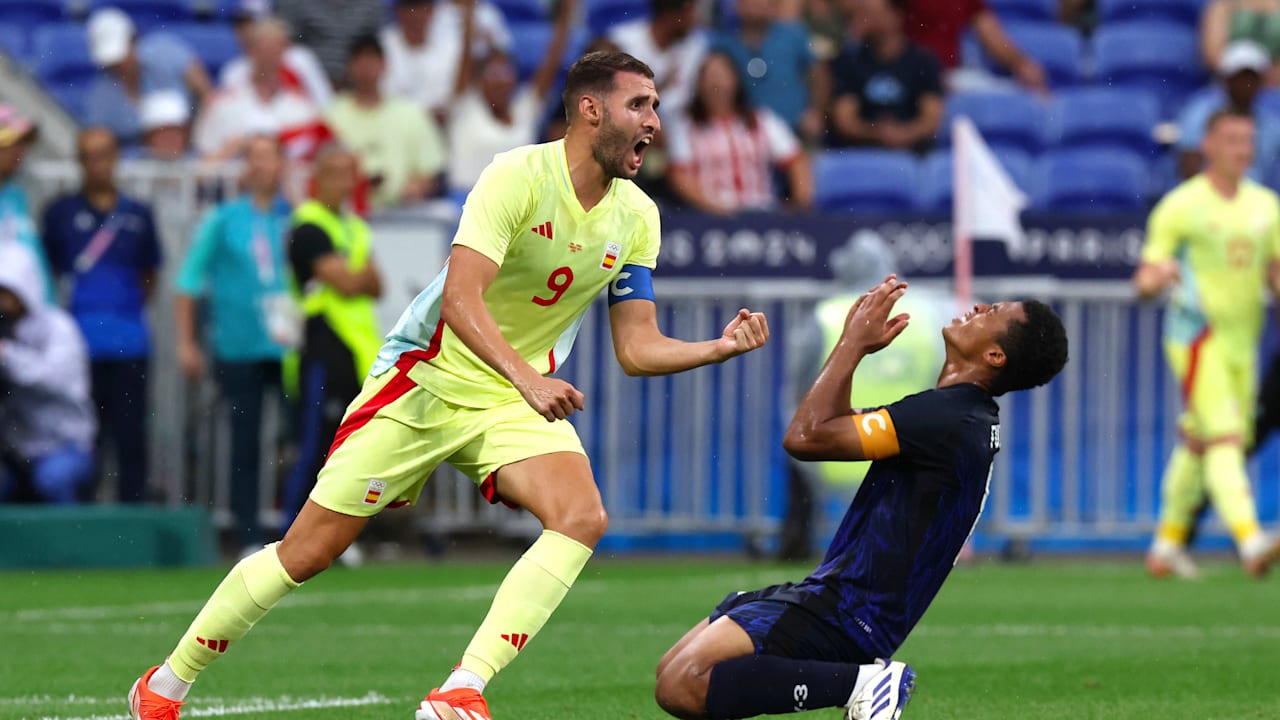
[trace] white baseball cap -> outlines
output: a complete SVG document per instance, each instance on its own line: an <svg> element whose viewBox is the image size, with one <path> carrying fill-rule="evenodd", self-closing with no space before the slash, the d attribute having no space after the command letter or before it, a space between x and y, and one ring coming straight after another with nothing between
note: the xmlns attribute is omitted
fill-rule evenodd
<svg viewBox="0 0 1280 720"><path fill-rule="evenodd" d="M121 61L126 57L135 33L135 27L127 14L116 8L107 7L95 12L90 16L87 26L90 55L93 61L101 67L108 67Z"/></svg>
<svg viewBox="0 0 1280 720"><path fill-rule="evenodd" d="M1222 77L1228 77L1244 70L1251 70L1261 75L1267 71L1271 63L1271 59L1267 50L1259 44L1250 40L1238 40L1229 44L1224 50L1220 58L1217 68L1218 74Z"/></svg>
<svg viewBox="0 0 1280 720"><path fill-rule="evenodd" d="M165 90L146 94L142 99L139 111L140 123L145 131L163 127L178 126L184 126L190 118L190 108L186 97L182 92L174 90Z"/></svg>

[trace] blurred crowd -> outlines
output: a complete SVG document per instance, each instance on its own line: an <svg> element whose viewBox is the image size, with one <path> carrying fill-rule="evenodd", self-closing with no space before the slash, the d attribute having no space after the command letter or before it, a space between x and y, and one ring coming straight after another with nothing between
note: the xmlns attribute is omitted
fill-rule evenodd
<svg viewBox="0 0 1280 720"><path fill-rule="evenodd" d="M285 191L281 176L288 161L310 162L337 145L350 151L352 177L338 198L365 214L444 198L460 201L495 153L564 134L564 111L557 93L568 63L588 49L624 49L655 70L663 129L638 181L663 202L721 216L741 211L810 208L816 203L812 154L830 148L883 148L926 154L940 141L949 96L1007 88L1049 99L1057 85L1033 48L1016 43L996 10L1012 3L977 0L746 0L709 4L691 0L652 0L639 17L587 24L578 0L559 0L520 26L487 0L258 0L235 2L232 20L239 53L213 66L192 43L158 25L143 32L124 10L102 7L83 19L88 52L97 69L83 94L76 157L82 174L78 189L32 208L16 178L39 127L26 110L0 104L0 440L4 501L80 502L100 495L106 466L119 502L148 500L146 411L152 335L145 316L163 264L177 267L177 357L188 378L213 376L233 412L233 476L253 479L232 494L238 517L256 514L262 398L278 391L290 347L301 342L282 315L297 277L320 276L325 252L300 254L288 243L302 195ZM1198 71L1217 78L1168 114L1180 176L1197 173L1203 124L1216 109L1230 107L1256 115L1255 174L1262 180L1280 155L1280 129L1261 101L1280 78L1280 0L1210 0L1202 9ZM128 196L115 183L120 162L134 161L237 160L245 165L244 196L226 199L202 220L183 258L163 258L150 198ZM1090 0L1048 0L1057 22L1085 35L1094 27L1098 10ZM246 544L261 533L254 520L243 520ZM963 62L968 42L985 62ZM361 291L376 296L374 270Z"/></svg>

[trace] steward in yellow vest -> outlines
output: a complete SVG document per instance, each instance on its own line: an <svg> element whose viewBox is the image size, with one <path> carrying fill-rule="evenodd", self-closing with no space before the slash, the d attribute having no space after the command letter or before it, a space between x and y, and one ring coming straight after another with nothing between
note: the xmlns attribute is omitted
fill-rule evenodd
<svg viewBox="0 0 1280 720"><path fill-rule="evenodd" d="M285 529L302 507L326 456L348 404L355 399L382 343L375 312L375 300L381 293L381 278L371 255L371 239L368 227L357 215L342 211L355 186L357 169L355 156L335 145L318 153L314 171L314 197L294 210L288 244L292 289L303 310L305 321L298 376L298 395L300 404L298 461L285 484L282 501Z"/></svg>

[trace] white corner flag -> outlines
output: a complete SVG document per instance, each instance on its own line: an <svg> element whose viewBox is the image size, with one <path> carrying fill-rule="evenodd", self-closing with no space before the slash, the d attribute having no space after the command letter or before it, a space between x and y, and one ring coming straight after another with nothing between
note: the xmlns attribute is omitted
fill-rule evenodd
<svg viewBox="0 0 1280 720"><path fill-rule="evenodd" d="M962 308L966 308L971 304L973 270L972 241L975 237L1004 240L1010 247L1020 247L1025 237L1018 213L1027 205L1027 197L1012 181L970 120L964 116L957 116L952 126L953 166L953 227L955 256L954 269L955 291Z"/></svg>

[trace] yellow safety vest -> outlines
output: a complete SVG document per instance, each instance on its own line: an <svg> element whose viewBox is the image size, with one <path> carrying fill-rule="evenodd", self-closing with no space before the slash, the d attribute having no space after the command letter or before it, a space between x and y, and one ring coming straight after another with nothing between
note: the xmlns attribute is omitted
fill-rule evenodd
<svg viewBox="0 0 1280 720"><path fill-rule="evenodd" d="M362 379L367 375L375 360L383 342L377 321L374 298L366 296L346 297L326 284L314 279L303 289L298 286L296 278L292 278L291 287L299 298L305 317L322 317L338 337L352 352L357 378ZM317 200L308 200L295 210L292 217L292 227L311 223L320 228L332 241L335 251L346 258L348 270L359 273L367 265L371 250L371 236L367 225L356 215L348 214L340 218Z"/></svg>

